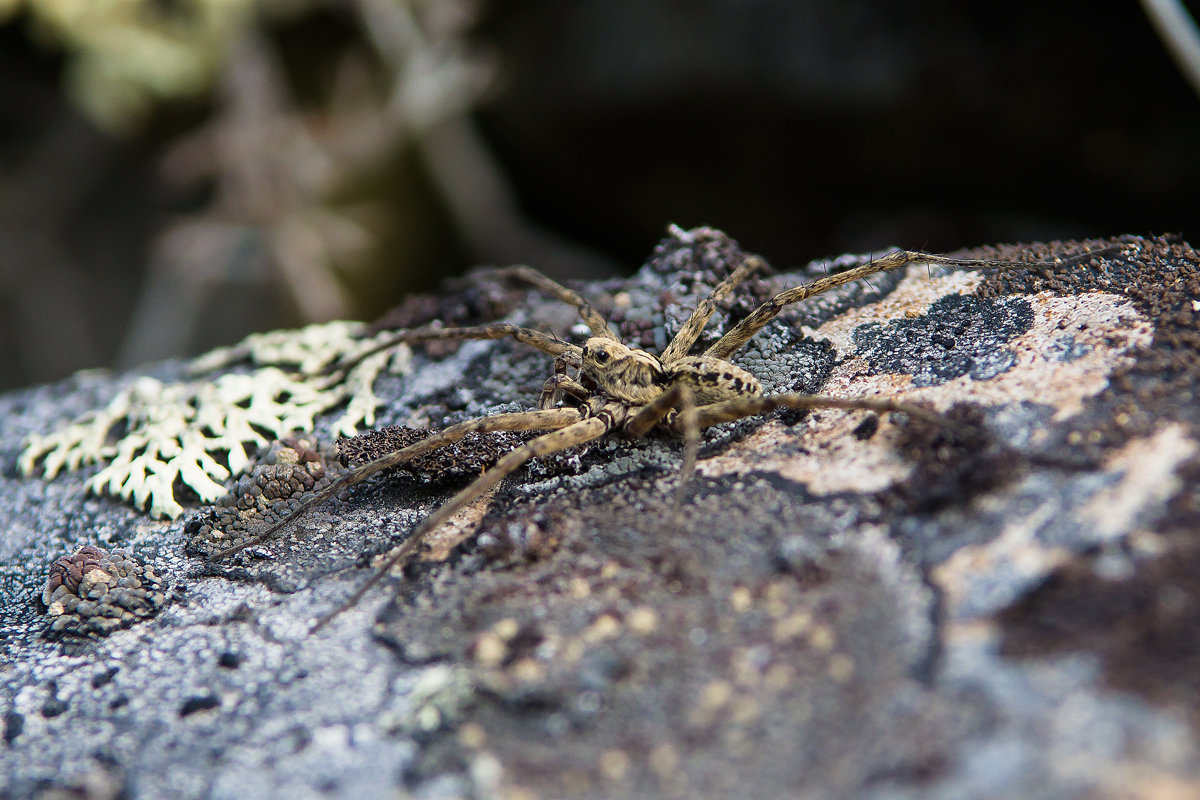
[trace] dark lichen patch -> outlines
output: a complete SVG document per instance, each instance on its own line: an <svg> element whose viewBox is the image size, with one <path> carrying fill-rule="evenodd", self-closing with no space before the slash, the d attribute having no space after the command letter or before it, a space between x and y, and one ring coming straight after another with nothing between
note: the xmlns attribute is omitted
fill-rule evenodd
<svg viewBox="0 0 1200 800"><path fill-rule="evenodd" d="M1183 488L1169 502L1160 520L1152 527L1155 555L1148 555L1129 544L1079 556L1050 575L1042 584L997 616L1004 633L1001 652L1010 658L1026 658L1082 651L1097 653L1103 664L1103 683L1117 690L1132 692L1189 715L1193 725L1200 730L1200 544L1195 536L1200 527L1200 458L1192 458L1176 472Z"/></svg>
<svg viewBox="0 0 1200 800"><path fill-rule="evenodd" d="M181 718L185 718L199 712L219 708L221 704L219 698L212 694L207 694L203 695L199 695L188 698L181 706L178 713Z"/></svg>
<svg viewBox="0 0 1200 800"><path fill-rule="evenodd" d="M1193 302L1200 297L1200 255L1187 243L1175 237L1136 237L989 248L969 252L971 257L1020 258L1048 258L1070 252L1123 244L1127 251L1067 270L1002 271L988 276L975 293L985 299L1014 293L1029 294L1047 290L1060 294L1079 294L1098 291L1126 296L1154 325L1154 338L1148 350L1137 353L1133 364L1118 367L1111 376L1109 386L1094 399L1067 444L1079 459L1095 462L1134 437L1149 435L1166 420L1180 421L1195 429L1200 417L1197 412L1200 389L1200 311Z"/></svg>
<svg viewBox="0 0 1200 800"><path fill-rule="evenodd" d="M930 598L917 577L889 571L863 541L847 547L822 539L836 527L826 508L744 475L737 494L702 492L688 504L681 528L662 525L670 497L647 507L645 490L654 483L630 480L540 509L515 509L480 524L496 540L516 528L552 545L533 553L483 540L475 553L410 574L404 594L381 618L376 633L407 662L446 661L466 667L481 693L469 730L445 730L425 744L441 764L470 763L485 753L503 764L506 785L542 797L717 796L784 797L802 783L817 792L845 790L867 774L907 773L940 761L961 723L911 676L921 660ZM910 698L885 713L872 697ZM437 765L409 773L410 783L437 772ZM735 518L741 536L723 535ZM797 740L811 744L798 756Z"/></svg>
<svg viewBox="0 0 1200 800"><path fill-rule="evenodd" d="M1016 479L1022 474L1022 458L988 431L983 411L971 404L957 404L943 415L950 425L919 418L906 419L895 442L896 450L915 466L911 475L884 494L883 498L889 517L901 510L907 513L932 514L952 506L966 506L974 498Z"/></svg>
<svg viewBox="0 0 1200 800"><path fill-rule="evenodd" d="M40 714L43 718L50 719L60 716L68 710L68 704L58 694L58 687L57 682L53 680L49 682L47 687L48 695L43 702L40 710Z"/></svg>
<svg viewBox="0 0 1200 800"><path fill-rule="evenodd" d="M914 387L935 386L965 376L975 380L988 380L1010 369L1016 362L1016 355L1008 346L1012 339L1029 330L1035 317L1028 301L1021 299L986 300L971 296L949 295L934 302L926 314L914 319L898 319L883 325L873 322L860 326L852 335L856 351L876 372L911 374Z"/></svg>
<svg viewBox="0 0 1200 800"><path fill-rule="evenodd" d="M274 443L250 472L238 479L230 491L215 504L200 511L189 519L184 528L187 538L186 551L193 554L209 556L218 551L242 543L266 526L294 511L309 493L326 488L337 477L327 469L327 458L314 440L293 438Z"/></svg>
<svg viewBox="0 0 1200 800"><path fill-rule="evenodd" d="M105 669L99 672L92 677L90 681L92 688L97 689L101 688L111 682L120 671L118 667L113 666Z"/></svg>
<svg viewBox="0 0 1200 800"><path fill-rule="evenodd" d="M6 745L11 745L23 732L25 723L25 719L23 715L15 711L9 710L4 712L3 723L3 739Z"/></svg>
<svg viewBox="0 0 1200 800"><path fill-rule="evenodd" d="M1002 653L1012 659L1062 654L1081 650L1097 654L1102 659L1104 684L1118 690L1132 692L1190 715L1193 725L1200 726L1200 547L1191 542L1163 556L1138 564L1131 576L1111 578L1097 573L1094 559L1080 559L1057 571L1046 582L999 616L1004 630Z"/></svg>
<svg viewBox="0 0 1200 800"><path fill-rule="evenodd" d="M409 476L436 483L447 481L456 482L473 479L505 455L528 441L532 433L499 431L490 433L471 433L460 440L391 470L389 474ZM356 467L426 439L435 431L398 426L392 426L338 441L338 452L341 463L347 467Z"/></svg>
<svg viewBox="0 0 1200 800"><path fill-rule="evenodd" d="M48 637L76 636L102 636L155 615L166 602L166 586L151 567L127 551L115 550L110 553L93 546L84 546L72 555L58 559L52 566L41 596L47 614L52 620L46 631Z"/></svg>
<svg viewBox="0 0 1200 800"><path fill-rule="evenodd" d="M854 429L852 433L855 438L861 441L865 441L872 438L879 428L879 419L878 415L872 414L864 418Z"/></svg>
<svg viewBox="0 0 1200 800"><path fill-rule="evenodd" d="M222 668L231 670L239 668L245 659L245 657L236 652L226 650L220 654L217 661L218 666Z"/></svg>

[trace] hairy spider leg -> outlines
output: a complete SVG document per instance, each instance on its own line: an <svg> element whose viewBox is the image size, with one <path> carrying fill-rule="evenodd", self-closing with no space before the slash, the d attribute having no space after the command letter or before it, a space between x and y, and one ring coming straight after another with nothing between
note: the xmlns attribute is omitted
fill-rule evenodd
<svg viewBox="0 0 1200 800"><path fill-rule="evenodd" d="M357 467L339 478L328 487L304 501L297 509L268 527L244 543L220 551L211 556L212 560L222 559L267 540L294 523L314 508L348 487L359 483L382 471L401 465L460 440L469 434L502 431L529 431L562 429L579 422L585 411L576 408L507 413L466 421L453 425L418 442Z"/></svg>
<svg viewBox="0 0 1200 800"><path fill-rule="evenodd" d="M492 340L511 337L522 343L553 356L564 356L577 364L581 358L581 348L543 332L509 323L497 323L492 325L452 328L429 327L398 331L386 337L377 345L346 360L336 362L326 369L326 373L341 373L351 368L370 356L382 351L390 349L401 343L415 343L445 340Z"/></svg>
<svg viewBox="0 0 1200 800"><path fill-rule="evenodd" d="M823 408L832 408L848 410L865 410L883 413L898 412L923 419L946 427L975 429L949 419L933 411L916 405L886 400L856 399L845 399L826 396L788 393L768 396L746 396L704 405L696 409L697 425L702 429L719 424L762 414L781 408L808 410Z"/></svg>
<svg viewBox="0 0 1200 800"><path fill-rule="evenodd" d="M423 543L428 534L444 523L454 514L477 499L502 480L535 457L547 455L590 442L612 431L619 423L619 417L614 417L612 410L619 412L624 408L614 406L608 414L603 407L599 413L581 419L572 424L534 439L500 459L496 464L459 492L418 525L404 542L353 595L337 608L317 621L310 631L314 633L343 611L353 606L394 567L412 556Z"/></svg>
<svg viewBox="0 0 1200 800"><path fill-rule="evenodd" d="M550 355L559 356L566 355L574 366L580 362L580 348L539 331L507 323L497 323L492 325L450 328L429 327L399 331L383 339L375 346L346 360L336 362L325 370L329 373L339 373L348 370L370 356L400 344L442 340L487 340L511 337ZM513 266L499 270L500 275L522 281L576 308L581 319L589 328L593 336L619 341L604 319L582 296L527 266Z"/></svg>
<svg viewBox="0 0 1200 800"><path fill-rule="evenodd" d="M531 285L563 302L576 308L581 319L590 329L592 336L618 341L618 337L609 327L604 317L598 312L579 294L565 287L534 269L524 265L516 265L499 270L500 274L509 277L513 277Z"/></svg>
<svg viewBox="0 0 1200 800"><path fill-rule="evenodd" d="M991 268L1028 270L1042 268L1059 268L1076 264L1092 258L1122 250L1123 246L1117 245L1045 262L1020 262L985 259L966 259L943 256L916 251L894 251L858 267L822 278L807 284L782 291L766 302L739 323L706 351L705 355L726 359L741 347L789 305L879 272L896 269L914 263L924 263L975 269Z"/></svg>
<svg viewBox="0 0 1200 800"><path fill-rule="evenodd" d="M649 403L641 407L624 425L625 432L636 437L644 436L657 424L664 422L670 427L683 433L685 441L684 458L680 468L673 509L676 522L680 517L687 486L694 471L698 453L701 429L699 423L698 410L691 387L678 382ZM673 410L676 414L673 419L667 419Z"/></svg>
<svg viewBox="0 0 1200 800"><path fill-rule="evenodd" d="M713 289L709 296L698 304L688 319L661 355L660 360L665 364L669 364L687 355L699 337L703 332L716 308L716 304L726 298L732 291L754 272L765 269L765 262L758 256L752 255L745 258L735 270Z"/></svg>

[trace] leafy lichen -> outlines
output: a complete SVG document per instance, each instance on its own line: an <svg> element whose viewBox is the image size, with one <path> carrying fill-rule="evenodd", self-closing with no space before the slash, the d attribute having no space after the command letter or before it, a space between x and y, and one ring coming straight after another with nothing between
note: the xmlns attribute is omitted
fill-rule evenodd
<svg viewBox="0 0 1200 800"><path fill-rule="evenodd" d="M253 451L291 432L313 430L317 417L344 405L344 413L331 425L334 434L350 436L361 426L371 426L379 400L372 389L376 378L384 369L404 373L409 369L410 352L405 346L371 353L378 341L364 336L358 323L337 322L251 336L238 345L213 351L189 364L190 379L173 383L142 376L114 397L105 408L86 414L53 433L27 437L17 466L24 475L41 474L45 479L92 464L104 465L88 483L89 492L123 498L156 517L177 518L184 510L175 496L178 484L189 486L203 502L212 503L225 493L223 482L247 469ZM329 369L337 363L353 365L345 369Z"/></svg>

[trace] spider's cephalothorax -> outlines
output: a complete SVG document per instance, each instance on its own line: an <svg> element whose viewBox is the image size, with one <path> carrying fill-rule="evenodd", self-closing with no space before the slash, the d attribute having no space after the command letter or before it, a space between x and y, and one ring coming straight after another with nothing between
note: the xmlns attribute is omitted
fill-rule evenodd
<svg viewBox="0 0 1200 800"><path fill-rule="evenodd" d="M581 351L581 375L592 382L597 389L612 399L636 405L643 405L651 402L676 385L685 385L691 390L694 404L702 405L743 396L757 396L762 394L762 386L751 373L727 361L709 356L684 356L667 363L646 351L628 347L617 341L594 337L587 340Z"/></svg>
<svg viewBox="0 0 1200 800"><path fill-rule="evenodd" d="M645 404L659 396L668 387L667 374L659 358L643 350L629 348L619 342L598 337L591 337L582 348L580 372L582 378L588 380L600 391L612 398L634 404Z"/></svg>
<svg viewBox="0 0 1200 800"><path fill-rule="evenodd" d="M916 263L957 267L1010 269L1059 268L1121 249L1115 246L1049 262L1017 262L952 258L913 251L895 251L861 266L777 293L729 330L701 354L690 354L722 299L764 264L758 257L748 257L699 304L660 356L624 345L597 311L575 292L524 266L503 271L575 307L592 334L581 347L538 331L506 323L468 328L429 328L398 332L382 346L442 339L495 339L509 337L556 357L554 375L545 383L537 410L499 414L459 423L354 469L308 499L291 514L238 545L215 554L214 558L226 557L269 538L342 489L458 441L470 434L500 431L550 431L513 450L425 519L377 572L343 606L321 620L317 627L354 602L389 570L415 553L431 531L532 459L588 443L614 431L641 437L657 427L685 436L685 449L676 496L676 509L682 499L685 482L693 468L701 430L710 426L765 413L778 408L833 408L906 413L942 423L942 417L926 409L888 400L848 399L791 393L766 395L755 376L728 359L788 305L870 275ZM577 402L561 404L564 393Z"/></svg>

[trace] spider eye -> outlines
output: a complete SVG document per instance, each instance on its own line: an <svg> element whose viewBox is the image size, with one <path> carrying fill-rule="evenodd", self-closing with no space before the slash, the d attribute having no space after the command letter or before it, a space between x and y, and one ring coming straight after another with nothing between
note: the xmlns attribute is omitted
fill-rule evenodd
<svg viewBox="0 0 1200 800"><path fill-rule="evenodd" d="M602 365L609 360L609 355L605 350L601 350L595 352L593 356L594 361L598 364Z"/></svg>

